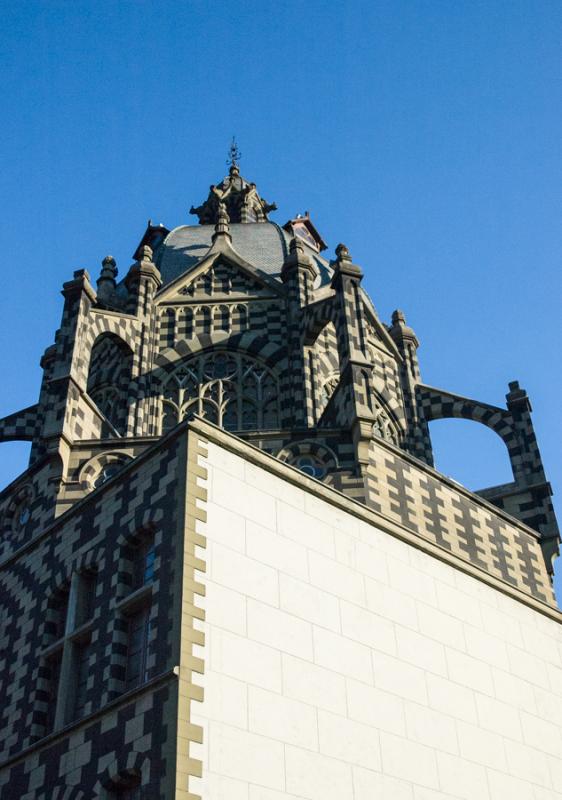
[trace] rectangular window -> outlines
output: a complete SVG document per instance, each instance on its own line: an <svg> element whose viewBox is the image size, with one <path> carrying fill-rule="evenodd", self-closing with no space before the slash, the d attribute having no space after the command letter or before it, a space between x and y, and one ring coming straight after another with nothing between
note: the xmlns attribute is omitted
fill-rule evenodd
<svg viewBox="0 0 562 800"><path fill-rule="evenodd" d="M46 728L48 732L54 731L55 720L60 679L62 656L62 650L59 650L57 654L48 659L48 667L50 671L48 694L48 702Z"/></svg>
<svg viewBox="0 0 562 800"><path fill-rule="evenodd" d="M153 538L144 538L135 550L134 555L134 568L133 581L135 590L153 582L155 569L155 547Z"/></svg>
<svg viewBox="0 0 562 800"><path fill-rule="evenodd" d="M127 658L126 679L126 689L129 690L145 682L148 678L147 660L150 631L151 627L150 622L150 607L146 607L137 612L129 618Z"/></svg>
<svg viewBox="0 0 562 800"><path fill-rule="evenodd" d="M90 571L90 573L81 573L78 578L79 583L77 603L77 627L86 623L92 618L94 610L96 590L97 574Z"/></svg>
<svg viewBox="0 0 562 800"><path fill-rule="evenodd" d="M69 604L69 589L59 592L53 602L54 617L54 639L55 641L61 638L65 635Z"/></svg>
<svg viewBox="0 0 562 800"><path fill-rule="evenodd" d="M87 692L87 686L89 671L90 643L89 642L78 645L75 645L75 676L76 682L75 687L74 710L73 718L78 719L82 717L85 709Z"/></svg>

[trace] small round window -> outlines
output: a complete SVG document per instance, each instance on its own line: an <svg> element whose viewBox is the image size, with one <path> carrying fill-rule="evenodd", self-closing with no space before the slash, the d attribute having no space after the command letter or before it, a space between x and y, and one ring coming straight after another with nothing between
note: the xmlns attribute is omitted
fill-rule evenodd
<svg viewBox="0 0 562 800"><path fill-rule="evenodd" d="M304 474L317 479L322 479L326 473L326 466L312 456L307 455L297 458L296 465Z"/></svg>
<svg viewBox="0 0 562 800"><path fill-rule="evenodd" d="M8 512L9 526L14 534L18 535L22 534L30 521L32 516L32 511L33 489L29 486L22 489L16 496L12 502L11 510Z"/></svg>
<svg viewBox="0 0 562 800"><path fill-rule="evenodd" d="M115 476L120 470L123 466L123 462L119 461L113 461L106 464L102 469L95 481L93 485L97 488Z"/></svg>
<svg viewBox="0 0 562 800"><path fill-rule="evenodd" d="M22 528L28 523L31 518L31 510L29 502L26 500L18 509L16 523L18 528Z"/></svg>

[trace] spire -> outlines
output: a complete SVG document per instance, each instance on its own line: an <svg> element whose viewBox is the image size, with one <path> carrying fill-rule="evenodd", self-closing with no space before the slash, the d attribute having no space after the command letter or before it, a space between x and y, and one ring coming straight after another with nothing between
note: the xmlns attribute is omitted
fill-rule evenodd
<svg viewBox="0 0 562 800"><path fill-rule="evenodd" d="M218 224L219 207L221 203L225 205L231 223L252 223L268 221L268 213L277 209L276 205L267 203L259 194L255 183L250 182L240 175L239 162L242 155L233 136L229 152L229 157L226 162L229 167L229 174L217 185L211 185L207 200L201 205L197 207L191 206L190 213L198 216L200 225Z"/></svg>
<svg viewBox="0 0 562 800"><path fill-rule="evenodd" d="M391 321L392 319L392 325L389 331L395 340L396 339L402 337L416 340L416 346L418 346L416 335L412 328L407 325L405 315L403 311L397 308L392 314Z"/></svg>
<svg viewBox="0 0 562 800"><path fill-rule="evenodd" d="M110 254L102 260L102 268L97 283L97 294L99 299L107 298L114 292L116 285L116 278L118 271L115 259Z"/></svg>
<svg viewBox="0 0 562 800"><path fill-rule="evenodd" d="M153 251L150 246L145 244L140 249L138 261L141 263L148 263L152 264L153 256Z"/></svg>
<svg viewBox="0 0 562 800"><path fill-rule="evenodd" d="M332 286L334 286L339 276L346 275L361 280L363 276L363 273L360 267L352 262L349 250L344 244L340 243L336 248L336 260L334 264L334 273L332 281Z"/></svg>
<svg viewBox="0 0 562 800"><path fill-rule="evenodd" d="M236 142L235 136L233 134L232 141L228 153L228 157L226 163L230 168L237 168L238 170L240 160L242 156L242 154Z"/></svg>
<svg viewBox="0 0 562 800"><path fill-rule="evenodd" d="M281 277L284 283L288 280L290 273L296 269L304 269L311 273L313 279L317 274L311 259L306 252L304 243L296 236L291 239L289 247L289 252L286 257L282 266Z"/></svg>

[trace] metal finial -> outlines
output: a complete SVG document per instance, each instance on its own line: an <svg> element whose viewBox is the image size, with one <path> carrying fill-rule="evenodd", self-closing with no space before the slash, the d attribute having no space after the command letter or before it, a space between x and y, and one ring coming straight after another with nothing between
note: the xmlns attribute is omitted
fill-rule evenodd
<svg viewBox="0 0 562 800"><path fill-rule="evenodd" d="M242 154L238 147L236 140L234 135L232 139L228 154L229 156L226 162L227 165L231 167L238 167Z"/></svg>

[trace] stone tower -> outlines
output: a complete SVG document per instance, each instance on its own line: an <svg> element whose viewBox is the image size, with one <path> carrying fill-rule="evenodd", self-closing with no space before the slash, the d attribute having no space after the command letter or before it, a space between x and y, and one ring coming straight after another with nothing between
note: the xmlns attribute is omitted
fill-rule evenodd
<svg viewBox="0 0 562 800"><path fill-rule="evenodd" d="M506 407L496 407L425 385L420 377L417 337L400 310L385 325L362 286L363 272L342 243L328 259L325 244L307 212L280 226L268 218L274 209L241 174L234 157L227 175L192 212L200 222L170 229L150 222L121 281L114 258L106 256L95 287L84 269L63 285L62 325L42 357L43 379L38 404L0 420L0 440L31 440L30 467L0 494L3 705L0 792L2 798L227 798L327 797L322 765L335 774L330 758L362 770L349 785L390 786L384 797L418 797L416 780L387 769L379 726L370 727L384 755L360 757L362 716L345 716L358 760L329 751L332 705L315 697L316 681L330 694L348 679L379 692L376 653L396 658L396 645L382 644L376 626L401 626L400 637L415 636L470 659L466 635L451 643L423 628L408 590L391 605L393 547L413 586L429 584L443 568L443 587L464 579L467 599L479 584L509 604L512 618L525 606L554 637L560 632L551 586L552 558L558 551L558 532L525 391L510 382ZM507 444L514 481L473 494L434 470L428 422L445 417L464 417L491 427ZM367 797L372 789L350 789L343 773L335 779L339 796ZM261 739L291 744L281 767ZM373 648L370 670L362 671L360 653L344 655L350 645ZM290 704L299 702L324 714L319 741L309 713ZM284 728L295 713L293 740L268 729L268 717ZM461 597L451 596L453 618L490 634L463 616ZM240 764L272 758L270 772L236 767L238 747ZM249 721L242 725L241 683L250 687ZM308 755L300 786L295 765L300 745ZM422 689L414 702L438 714ZM226 743L230 712L240 733ZM347 686L348 710L359 691L354 683ZM418 785L444 790L439 770L436 787L428 777ZM248 639L238 649L223 632ZM202 685L207 674L213 675L204 701ZM410 678L403 672L403 703ZM506 768L509 780L525 780ZM295 670L309 676L292 682Z"/></svg>

